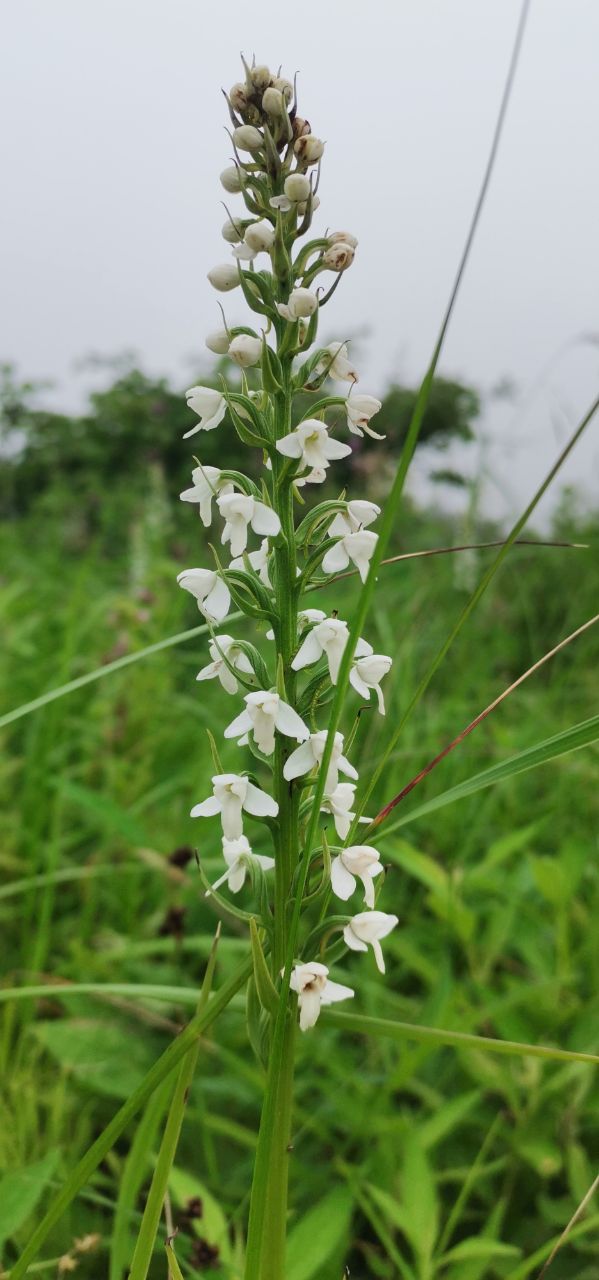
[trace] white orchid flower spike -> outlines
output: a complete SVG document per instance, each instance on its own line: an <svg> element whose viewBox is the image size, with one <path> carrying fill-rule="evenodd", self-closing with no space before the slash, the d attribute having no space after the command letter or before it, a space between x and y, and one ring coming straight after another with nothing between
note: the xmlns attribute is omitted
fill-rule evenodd
<svg viewBox="0 0 599 1280"><path fill-rule="evenodd" d="M217 504L221 515L225 521L221 539L223 544L230 543L232 557L239 557L246 550L249 526L258 534L265 536L276 536L281 528L279 516L272 508L252 497L244 494L233 493L218 497Z"/></svg>
<svg viewBox="0 0 599 1280"><path fill-rule="evenodd" d="M205 527L209 527L212 519L212 500L222 494L231 494L235 491L232 481L222 481L220 468L200 465L192 470L193 487L185 490L180 494L180 501L198 504L201 521Z"/></svg>
<svg viewBox="0 0 599 1280"><path fill-rule="evenodd" d="M254 671L247 656L233 636L222 634L209 642L209 650L212 661L205 667L201 669L196 678L199 682L217 678L224 689L231 694L235 694L239 687L238 682L230 668L232 666L241 673L251 676Z"/></svg>
<svg viewBox="0 0 599 1280"><path fill-rule="evenodd" d="M349 635L347 623L339 619L330 617L316 624L306 636L291 664L293 670L297 671L318 661L325 654L327 659L332 683L336 683L343 654Z"/></svg>
<svg viewBox="0 0 599 1280"><path fill-rule="evenodd" d="M252 863L259 865L263 871L271 870L275 865L275 860L271 857L254 854L246 837L242 836L233 840L223 837L222 844L223 855L227 864L227 871L211 886L214 891L227 881L231 893L237 893L243 888L248 870L250 870Z"/></svg>
<svg viewBox="0 0 599 1280"><path fill-rule="evenodd" d="M208 621L219 623L225 619L229 611L230 601L230 592L225 582L215 571L198 568L183 570L177 577L177 581L180 586L194 596L197 602L199 610Z"/></svg>
<svg viewBox="0 0 599 1280"><path fill-rule="evenodd" d="M318 476L320 471L326 472L332 460L338 460L351 454L351 447L329 436L326 425L321 420L308 418L301 422L294 430L277 441L276 448L282 455L300 461L302 468L315 471Z"/></svg>
<svg viewBox="0 0 599 1280"><path fill-rule="evenodd" d="M284 778L289 781L306 774L321 763L328 733L324 730L315 732L288 757L284 767ZM358 780L358 773L342 753L343 749L343 735L336 732L325 785L325 793L333 792L338 784L340 771L354 780Z"/></svg>
<svg viewBox="0 0 599 1280"><path fill-rule="evenodd" d="M356 787L356 783L338 783L337 787L330 793L323 796L321 812L332 814L336 831L340 839L345 840L349 832L352 823L356 815L353 808ZM373 819L363 816L358 819L359 823L369 824Z"/></svg>
<svg viewBox="0 0 599 1280"><path fill-rule="evenodd" d="M275 745L275 728L284 735L296 739L299 743L309 737L309 729L297 713L274 692L261 690L249 693L245 698L246 708L231 723L224 731L225 738L238 738L241 743L247 742L247 735L251 732L258 747L265 755L271 755Z"/></svg>
<svg viewBox="0 0 599 1280"><path fill-rule="evenodd" d="M373 878L381 873L384 869L377 850L370 845L352 845L344 849L333 859L331 867L331 885L333 893L343 901L348 900L356 889L356 879L360 879L364 888L364 901L369 908L374 908L375 902Z"/></svg>
<svg viewBox="0 0 599 1280"><path fill-rule="evenodd" d="M380 940L388 935L398 923L398 916L375 910L370 910L359 914L353 917L343 931L343 936L347 946L352 950L361 951L367 951L368 945L372 947L378 969L383 975L385 971L385 962L380 944Z"/></svg>
<svg viewBox="0 0 599 1280"><path fill-rule="evenodd" d="M351 562L355 565L363 583L366 579L370 562L378 540L378 535L372 531L363 529L351 533L347 533L336 542L326 553L322 562L323 571L328 574L333 574L344 571Z"/></svg>
<svg viewBox="0 0 599 1280"><path fill-rule="evenodd" d="M185 393L188 406L193 412L197 413L200 420L194 427L184 433L183 439L189 438L201 430L211 430L217 427L225 416L226 410L226 401L223 395L215 389L202 386L196 386L191 388Z"/></svg>
<svg viewBox="0 0 599 1280"><path fill-rule="evenodd" d="M354 997L354 989L332 981L328 977L328 967L318 962L307 964L297 964L291 972L290 988L297 993L300 1016L300 1030L305 1031L314 1026L319 1016L321 1007Z"/></svg>
<svg viewBox="0 0 599 1280"><path fill-rule="evenodd" d="M276 817L278 813L278 805L276 801L252 783L246 776L229 773L212 776L213 794L204 801L194 806L190 814L191 818L221 815L223 834L228 840L237 840L243 835L242 822L242 810L256 817Z"/></svg>

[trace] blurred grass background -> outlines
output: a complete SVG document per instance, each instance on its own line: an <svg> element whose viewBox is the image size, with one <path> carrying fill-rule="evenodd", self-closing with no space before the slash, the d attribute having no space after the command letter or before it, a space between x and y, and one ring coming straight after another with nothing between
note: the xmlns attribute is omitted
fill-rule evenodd
<svg viewBox="0 0 599 1280"><path fill-rule="evenodd" d="M323 1023L299 1044L288 1280L339 1280L347 1262L352 1277L467 1280L532 1277L593 1180L599 1105L591 1068L378 1041L340 1034ZM198 986L216 921L200 890L192 850L198 848L209 873L221 864L214 824L192 823L188 809L207 793L212 766L205 729L219 735L233 712L217 682L197 687L193 677L206 660L207 642L194 640L138 662L2 730L0 902L4 986L53 980ZM597 747L589 747L408 824L379 843L388 872L381 905L401 918L387 944L388 978L381 982L371 957L347 957L342 966L361 1012L517 1040L598 1052ZM76 418L38 408L39 393L5 373L0 527L1 711L202 620L174 583L181 566L208 563L207 536L177 494L188 482L191 450L179 440L189 421L180 393L129 370ZM8 1268L50 1188L60 1182L190 1013L178 1002L52 996L4 1003L0 1046L6 1124L0 1135L0 1257ZM513 679L597 610L599 515L578 513L574 497L564 497L554 517L553 536L589 544L589 550L516 548L455 645L405 732L369 810L374 813ZM237 999L203 1045L171 1191L183 1275L237 1276L263 1078L248 1049L242 998ZM395 657L386 685L387 721L372 710L362 715L352 757L366 781L394 724L493 552L480 551L388 566L366 634L376 649ZM592 630L537 674L456 750L406 802L406 809L596 712L598 635ZM130 1158L132 1132L119 1142L53 1235L42 1269L53 1275L67 1253L82 1277L121 1278L151 1172L161 1099L145 1115ZM474 484L466 518L404 506L392 553L497 537L478 511ZM472 389L440 382L428 442L468 437L480 406ZM599 1215L591 1209L551 1268L554 1279L596 1280ZM386 481L385 451L358 449L345 476L352 496L382 497ZM396 387L384 403L390 450L401 445L401 414L412 392ZM244 931L227 922L218 955L221 978L245 950ZM308 602L349 615L354 585L345 579ZM214 462L217 432L192 441L204 462ZM238 766L238 748L224 745L224 768ZM119 1237L115 1246L113 1215L120 1196ZM360 703L351 694L345 732ZM152 1276L164 1276L164 1259L157 1255ZM73 1242L97 1233L88 1251Z"/></svg>

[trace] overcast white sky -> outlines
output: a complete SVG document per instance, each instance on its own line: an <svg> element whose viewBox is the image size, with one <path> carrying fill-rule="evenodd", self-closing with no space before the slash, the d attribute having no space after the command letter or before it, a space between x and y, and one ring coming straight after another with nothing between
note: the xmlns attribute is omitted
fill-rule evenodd
<svg viewBox="0 0 599 1280"><path fill-rule="evenodd" d="M229 255L219 233L224 217L218 175L230 156L220 89L240 77L239 50L300 76L300 107L327 145L321 190L321 224L351 229L361 240L356 260L327 311L330 337L365 330L360 352L363 390L376 393L391 376L416 382L430 355L484 168L519 13L518 0L265 0L214 4L196 0L7 0L1 61L2 275L0 358L17 362L23 375L57 380L62 403L77 404L83 382L73 363L91 351L108 356L133 347L151 372L168 372L183 383L203 352L203 335L218 322L215 295L205 279L208 268ZM598 0L535 0L493 184L442 360L442 370L488 391L506 376L514 379L523 394L522 407L491 402L483 426L499 483L486 487L485 508L510 513L529 495L599 386L599 345L577 339L599 334L599 149ZM595 500L599 491L599 421L562 474ZM240 302L234 294L228 318L241 318Z"/></svg>

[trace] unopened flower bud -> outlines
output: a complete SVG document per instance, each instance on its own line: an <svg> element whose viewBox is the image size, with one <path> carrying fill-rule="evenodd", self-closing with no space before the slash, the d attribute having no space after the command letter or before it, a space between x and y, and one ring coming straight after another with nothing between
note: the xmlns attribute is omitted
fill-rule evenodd
<svg viewBox="0 0 599 1280"><path fill-rule="evenodd" d="M350 245L354 250L358 247L358 239L350 233L345 231L339 231L327 236L328 244L331 245L341 242Z"/></svg>
<svg viewBox="0 0 599 1280"><path fill-rule="evenodd" d="M310 133L299 137L295 143L294 149L299 161L308 165L317 163L323 155L325 144L318 138Z"/></svg>
<svg viewBox="0 0 599 1280"><path fill-rule="evenodd" d="M286 104L282 93L276 87L270 87L266 89L262 98L262 109L269 115L273 117L280 117L284 115L286 110Z"/></svg>
<svg viewBox="0 0 599 1280"><path fill-rule="evenodd" d="M306 201L309 197L310 193L310 181L305 174L293 173L286 178L284 185L284 191L289 200L295 203Z"/></svg>
<svg viewBox="0 0 599 1280"><path fill-rule="evenodd" d="M270 251L275 239L275 231L269 222L262 220L248 226L245 233L245 243L256 253L264 251Z"/></svg>
<svg viewBox="0 0 599 1280"><path fill-rule="evenodd" d="M311 131L310 122L298 116L296 116L292 125L293 138L298 139L305 135L309 135Z"/></svg>
<svg viewBox="0 0 599 1280"><path fill-rule="evenodd" d="M222 355L227 354L229 350L230 340L229 333L225 330L218 330L208 334L205 340L205 345L209 350L218 355Z"/></svg>
<svg viewBox="0 0 599 1280"><path fill-rule="evenodd" d="M348 243L340 241L328 247L323 256L323 265L331 270L339 272L343 271L349 267L353 261L355 254L355 250L353 246Z"/></svg>
<svg viewBox="0 0 599 1280"><path fill-rule="evenodd" d="M246 84L238 82L232 86L229 94L229 98L231 105L235 111L243 112L247 109L248 103L248 94Z"/></svg>
<svg viewBox="0 0 599 1280"><path fill-rule="evenodd" d="M294 321L304 317L308 317L315 313L318 307L318 298L316 294L307 288L299 287L292 290L287 304L278 304L277 309L283 318Z"/></svg>
<svg viewBox="0 0 599 1280"><path fill-rule="evenodd" d="M287 105L291 102L294 94L294 90L293 85L290 81L283 77L276 77L273 83L275 88L281 93Z"/></svg>
<svg viewBox="0 0 599 1280"><path fill-rule="evenodd" d="M269 68L265 65L260 65L252 68L250 72L250 76L252 83L256 89L264 91L271 83L272 77Z"/></svg>
<svg viewBox="0 0 599 1280"><path fill-rule="evenodd" d="M262 349L262 344L260 339L247 334L239 334L233 339L228 347L228 354L237 364L244 368L254 365L259 361Z"/></svg>
<svg viewBox="0 0 599 1280"><path fill-rule="evenodd" d="M239 275L237 267L233 264L232 263L221 264L211 269L208 273L208 278L213 287L219 291L223 292L227 292L233 289L239 285Z"/></svg>
<svg viewBox="0 0 599 1280"><path fill-rule="evenodd" d="M227 192L235 194L242 190L242 186L240 172L237 166L233 165L223 170L219 177L222 185Z"/></svg>
<svg viewBox="0 0 599 1280"><path fill-rule="evenodd" d="M233 139L236 145L239 149L251 152L257 151L263 147L264 143L262 135L258 129L251 125L243 125L236 128L233 133Z"/></svg>
<svg viewBox="0 0 599 1280"><path fill-rule="evenodd" d="M236 244L243 240L244 234L244 229L243 224L235 222L229 218L223 225L221 233L224 240L231 244Z"/></svg>

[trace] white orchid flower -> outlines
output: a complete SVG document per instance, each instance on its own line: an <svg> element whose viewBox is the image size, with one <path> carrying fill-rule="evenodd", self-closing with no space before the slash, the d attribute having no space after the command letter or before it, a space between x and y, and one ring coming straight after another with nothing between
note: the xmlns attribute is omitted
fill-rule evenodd
<svg viewBox="0 0 599 1280"><path fill-rule="evenodd" d="M325 424L319 420L308 418L301 422L293 431L276 442L277 451L287 457L300 460L303 468L326 471L332 461L347 456L351 453L351 447L330 437Z"/></svg>
<svg viewBox="0 0 599 1280"><path fill-rule="evenodd" d="M381 508L375 503L364 500L350 500L346 505L345 510L337 513L328 529L329 537L342 537L346 534L355 532L373 523L380 514Z"/></svg>
<svg viewBox="0 0 599 1280"><path fill-rule="evenodd" d="M367 951L368 945L372 947L378 969L383 975L385 971L385 962L380 944L380 940L388 935L398 923L398 916L375 910L360 913L353 917L343 931L343 936L347 946L351 949L357 951Z"/></svg>
<svg viewBox="0 0 599 1280"><path fill-rule="evenodd" d="M228 693L235 694L238 689L238 682L230 669L231 665L240 672L247 675L253 675L253 669L247 656L241 648L235 638L227 634L222 634L209 642L209 650L212 661L198 673L196 680L203 681L217 678L222 686Z"/></svg>
<svg viewBox="0 0 599 1280"><path fill-rule="evenodd" d="M296 287L291 291L287 303L277 303L277 309L280 315L288 321L293 321L313 315L318 310L318 295L305 287Z"/></svg>
<svg viewBox="0 0 599 1280"><path fill-rule="evenodd" d="M215 571L198 568L191 568L178 573L177 580L178 584L193 595L197 602L199 610L208 621L219 623L223 621L229 612L230 600L230 592L225 582Z"/></svg>
<svg viewBox="0 0 599 1280"><path fill-rule="evenodd" d="M293 670L298 671L318 661L324 653L327 658L330 676L332 683L336 684L342 656L349 637L349 632L347 623L337 618L330 617L320 622L308 633L293 660L291 664Z"/></svg>
<svg viewBox="0 0 599 1280"><path fill-rule="evenodd" d="M358 694L369 701L371 689L375 691L377 696L379 712L384 716L385 712L384 697L379 683L389 671L393 661L390 656L375 654L372 646L362 639L357 646L349 676L350 682Z"/></svg>
<svg viewBox="0 0 599 1280"><path fill-rule="evenodd" d="M314 468L309 472L302 476L294 477L294 485L300 488L310 483L323 483L326 479L326 472L325 468L322 467L318 468Z"/></svg>
<svg viewBox="0 0 599 1280"><path fill-rule="evenodd" d="M251 152L259 151L264 145L264 138L258 129L250 125L242 125L234 129L233 134L233 140L235 144L239 149Z"/></svg>
<svg viewBox="0 0 599 1280"><path fill-rule="evenodd" d="M246 334L239 334L232 339L228 349L228 354L231 359L242 368L246 368L255 365L259 362L262 351L262 342L259 338Z"/></svg>
<svg viewBox="0 0 599 1280"><path fill-rule="evenodd" d="M200 419L189 431L185 432L183 438L188 438L201 430L211 430L217 427L225 415L227 406L224 396L215 389L202 386L195 386L185 391L188 406L193 412L197 413Z"/></svg>
<svg viewBox="0 0 599 1280"><path fill-rule="evenodd" d="M213 883L212 889L217 890L226 881L232 893L238 893L244 885L247 873L253 863L258 864L264 872L275 867L275 860L271 857L254 854L246 837L243 835L235 839L228 839L223 836L222 845L223 855L227 864L227 869L223 875Z"/></svg>
<svg viewBox="0 0 599 1280"><path fill-rule="evenodd" d="M311 188L310 180L304 174L292 173L286 179L284 185L284 195L272 197L269 202L271 206L285 212L292 208L294 204L301 204L309 199Z"/></svg>
<svg viewBox="0 0 599 1280"><path fill-rule="evenodd" d="M348 381L354 383L359 380L359 376L349 359L347 343L333 342L325 348L317 367L320 372L326 371L330 378L337 381Z"/></svg>
<svg viewBox="0 0 599 1280"><path fill-rule="evenodd" d="M345 403L348 427L351 433L363 437L364 433L377 440L385 439L385 435L376 432L368 425L371 417L380 411L383 403L374 397L366 394L355 394L347 397Z"/></svg>
<svg viewBox="0 0 599 1280"><path fill-rule="evenodd" d="M331 885L333 893L343 901L348 900L356 889L356 879L360 879L364 888L364 900L369 908L374 908L375 902L373 878L384 870L377 849L368 845L352 845L344 849L333 859L331 867Z"/></svg>
<svg viewBox="0 0 599 1280"><path fill-rule="evenodd" d="M212 504L213 498L219 495L232 494L234 490L233 482L227 480L221 481L221 469L211 466L201 464L192 471L193 487L185 490L179 495L181 501L198 504L201 520L205 527L209 527L212 519Z"/></svg>
<svg viewBox="0 0 599 1280"><path fill-rule="evenodd" d="M308 134L298 137L293 147L296 155L297 155L299 162L308 165L316 164L321 158L324 152L325 144L321 139L311 134Z"/></svg>
<svg viewBox="0 0 599 1280"><path fill-rule="evenodd" d="M321 764L328 734L326 729L314 733L289 756L284 767L284 778L289 781L309 773L315 767ZM340 772L353 779L358 780L358 772L342 753L344 740L342 733L335 733L333 747L325 784L325 793L333 792L338 784Z"/></svg>
<svg viewBox="0 0 599 1280"><path fill-rule="evenodd" d="M353 249L356 249L359 243L357 238L353 234L346 231L338 231L329 235L327 238L329 245L339 243L349 244Z"/></svg>
<svg viewBox="0 0 599 1280"><path fill-rule="evenodd" d="M323 571L328 574L332 574L343 571L352 562L356 567L360 575L362 582L365 582L369 568L369 564L375 549L378 538L377 534L369 530L360 530L356 532L346 534L337 541L334 546L327 551L322 562Z"/></svg>
<svg viewBox="0 0 599 1280"><path fill-rule="evenodd" d="M217 503L221 516L226 520L221 539L223 544L230 542L232 556L239 557L246 550L249 526L259 535L276 536L280 530L280 519L276 512L269 506L248 495L234 493L219 497Z"/></svg>
<svg viewBox="0 0 599 1280"><path fill-rule="evenodd" d="M311 963L295 965L290 977L290 987L298 996L298 1003L300 1014L300 1030L305 1031L314 1026L319 1016L321 1007L354 997L354 989L332 981L328 977L328 967L318 962Z"/></svg>
<svg viewBox="0 0 599 1280"><path fill-rule="evenodd" d="M309 737L309 730L296 711L283 701L276 692L262 690L249 693L245 697L246 708L231 723L224 731L225 738L239 738L241 743L247 742L249 732L252 732L257 747L266 755L273 754L275 743L275 729L285 736L291 737L300 742Z"/></svg>
<svg viewBox="0 0 599 1280"><path fill-rule="evenodd" d="M223 834L228 840L239 840L242 836L242 810L256 817L276 817L279 811L277 802L251 782L246 776L228 773L212 777L213 794L204 801L194 806L190 814L191 818L221 815Z"/></svg>
<svg viewBox="0 0 599 1280"><path fill-rule="evenodd" d="M332 814L337 835L343 840L347 837L351 824L356 816L352 809L356 788L356 783L339 783L335 789L329 794L324 794L321 806L321 812ZM363 816L358 819L359 823L369 824L373 819Z"/></svg>
<svg viewBox="0 0 599 1280"><path fill-rule="evenodd" d="M246 243L242 242L234 246L232 251L234 256L238 261L247 262L252 262L257 255L257 251L253 249Z"/></svg>
<svg viewBox="0 0 599 1280"><path fill-rule="evenodd" d="M219 292L228 292L238 287L240 283L239 272L237 266L229 262L230 263L220 264L210 270L207 277L212 286Z"/></svg>
<svg viewBox="0 0 599 1280"><path fill-rule="evenodd" d="M272 589L272 585L268 571L268 561L270 552L268 539L264 537L258 550L247 553L247 557L251 566L258 575L263 583L267 588ZM235 570L246 571L246 566L243 557L241 556L231 560L229 567ZM274 633L267 633L269 638L274 638Z"/></svg>

